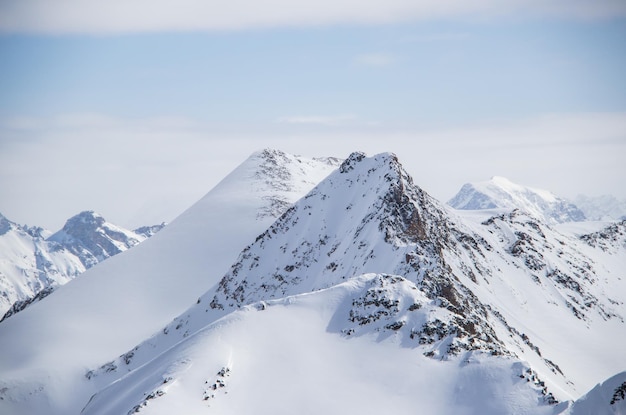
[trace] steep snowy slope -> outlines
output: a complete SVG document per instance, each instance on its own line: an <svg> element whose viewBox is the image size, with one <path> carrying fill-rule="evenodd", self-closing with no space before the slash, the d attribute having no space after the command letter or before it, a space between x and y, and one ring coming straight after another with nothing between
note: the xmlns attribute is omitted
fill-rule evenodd
<svg viewBox="0 0 626 415"><path fill-rule="evenodd" d="M512 209L520 209L549 224L585 220L585 214L574 205L548 191L522 186L502 177L494 176L489 181L465 184L457 194L447 203L454 208L464 210L471 210L501 208Z"/></svg>
<svg viewBox="0 0 626 415"><path fill-rule="evenodd" d="M266 229L287 206L308 191L339 163L336 159L312 160L267 150L253 155L203 198L160 232L133 249L105 261L59 289L52 295L0 324L0 413L24 414L29 413L79 413L82 393L90 397L90 386L83 383L85 370L127 350L161 328L219 280L247 242Z"/></svg>
<svg viewBox="0 0 626 415"><path fill-rule="evenodd" d="M192 414L221 387L229 367L234 375L237 360L217 359L212 350L233 350L268 376L271 372L263 362L275 353L255 343L229 345L229 329L240 323L240 309L262 311L275 304L285 304L342 292L341 299L320 301L313 312L323 316L309 324L324 328L315 334L300 332L299 323L278 317L272 322L242 323L241 331L262 329L281 358L300 366L316 351L315 341L331 342L358 356L365 356L360 348L381 348L381 355L403 355L396 365L403 367L417 361L429 366L426 373L418 369L409 374L395 368L365 381L368 390L401 390L401 383L440 385L433 400L423 397L438 413L459 413L458 401L471 413L550 413L565 409L555 401L576 398L598 382L616 372L624 361L626 282L620 277L626 268L624 223L585 237L565 236L522 211L451 213L416 186L393 154L383 154L369 158L355 152L339 168L297 203L244 250L220 283L198 299L194 306L150 338L116 359L84 373L96 393L84 413L103 413L109 407L132 412L136 409L165 413L175 407ZM354 377L342 378L343 373L360 373L355 360L331 360L314 367L280 375L272 384L280 391L307 378L319 379L320 373L327 373L329 381L354 382ZM224 399L219 413L247 413L244 407L255 403ZM254 383L242 380L238 396L256 395ZM268 393L266 412L279 410L281 398ZM440 403L435 397L450 391L447 384L461 382L449 397L453 403ZM469 362L479 362L479 378L461 369ZM397 404L401 413L417 402L408 397ZM449 365L433 366L423 357L453 362ZM290 338L302 335L315 345L309 347ZM169 394L159 402L169 402L164 410L150 401ZM321 394L320 403L339 413ZM377 340L383 346L373 346L362 339ZM343 409L347 401L333 395ZM471 395L494 398L470 400ZM295 406L292 412L302 412L305 407ZM243 369L242 379L252 372Z"/></svg>

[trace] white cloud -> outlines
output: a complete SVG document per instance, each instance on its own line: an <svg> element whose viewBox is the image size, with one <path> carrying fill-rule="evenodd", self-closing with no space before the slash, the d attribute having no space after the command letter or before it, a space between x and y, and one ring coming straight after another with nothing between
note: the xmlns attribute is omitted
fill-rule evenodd
<svg viewBox="0 0 626 415"><path fill-rule="evenodd" d="M418 35L410 36L402 39L403 42L410 43L427 43L431 42L452 41L457 41L469 39L472 35L470 33L460 32L443 32L441 33L434 33Z"/></svg>
<svg viewBox="0 0 626 415"><path fill-rule="evenodd" d="M0 5L0 31L7 32L53 33L92 33L97 34L166 31L207 31L303 25L324 25L341 23L358 24L379 24L422 20L436 18L478 17L483 18L527 15L554 16L572 18L609 18L626 15L626 3L622 0L478 0L470 2L465 0L307 0L303 1L281 0L252 1L248 0L137 0L1 0Z"/></svg>
<svg viewBox="0 0 626 415"><path fill-rule="evenodd" d="M315 116L294 116L282 117L278 119L278 123L295 124L313 124L329 126L335 126L356 120L358 118L354 115L321 116L313 115Z"/></svg>
<svg viewBox="0 0 626 415"><path fill-rule="evenodd" d="M390 55L379 53L372 53L370 54L364 54L360 55L355 58L355 62L361 65L377 67L381 67L388 66L394 63L395 58Z"/></svg>

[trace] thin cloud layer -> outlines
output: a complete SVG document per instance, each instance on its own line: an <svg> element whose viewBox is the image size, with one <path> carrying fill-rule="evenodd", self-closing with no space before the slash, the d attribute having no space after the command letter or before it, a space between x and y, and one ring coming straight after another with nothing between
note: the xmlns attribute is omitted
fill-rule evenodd
<svg viewBox="0 0 626 415"><path fill-rule="evenodd" d="M340 124L344 124L351 121L354 121L357 117L353 115L339 115L331 116L309 115L304 116L300 115L301 116L294 116L282 117L278 119L278 123L295 124L313 124L331 126L335 126Z"/></svg>
<svg viewBox="0 0 626 415"><path fill-rule="evenodd" d="M519 16L551 16L581 19L602 19L626 16L626 3L622 0L510 0L505 2L500 0L479 0L471 2L463 0L442 0L436 1L414 0L321 0L311 1L267 0L263 1L235 0L180 0L176 2L161 0L110 0L106 1L88 0L2 0L0 4L0 31L7 33L40 33L51 34L74 33L105 34L168 31L197 31L238 30L254 28L325 25L336 24L382 24L439 18Z"/></svg>
<svg viewBox="0 0 626 415"><path fill-rule="evenodd" d="M376 67L381 67L388 66L394 63L395 59L393 56L387 54L377 53L366 54L360 55L355 58L356 63L362 65Z"/></svg>

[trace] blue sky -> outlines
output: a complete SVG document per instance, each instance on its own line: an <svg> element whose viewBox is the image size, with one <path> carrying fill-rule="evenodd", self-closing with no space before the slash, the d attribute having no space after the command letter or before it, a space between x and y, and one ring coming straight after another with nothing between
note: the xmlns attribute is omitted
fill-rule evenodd
<svg viewBox="0 0 626 415"><path fill-rule="evenodd" d="M505 117L517 118L550 112L595 112L622 111L626 106L626 24L621 20L582 21L517 21L510 19L501 22L424 22L376 26L334 26L299 28L254 29L227 33L161 33L122 35L6 35L0 38L2 93L0 108L2 117L53 115L78 112L101 113L122 117L183 116L210 122L270 123L280 118L302 114L351 115L373 122L387 122L399 125L462 122Z"/></svg>
<svg viewBox="0 0 626 415"><path fill-rule="evenodd" d="M222 1L207 11L192 0L183 1L199 7L199 13L168 14L163 2L154 2L154 15L120 19L104 5L82 8L75 0L62 0L53 13L46 2L4 0L0 10L0 82L0 212L17 221L59 228L67 217L83 209L96 209L109 219L127 226L137 225L137 219L171 220L253 151L270 145L301 154L346 156L350 150L396 151L420 184L437 197L447 200L463 182L503 175L521 183L546 188L564 195L611 193L624 198L626 173L619 154L626 154L626 8L619 2L515 1L509 10L486 0L475 10L464 10L461 2L447 1L444 12L427 2L415 2L417 9L398 0L390 3L367 2L371 9L359 10L348 0L318 3L309 15L275 0L260 10L226 9ZM149 184L155 179L176 189L168 202L163 189ZM198 152L206 156L191 163L184 161ZM581 164L589 167L582 178ZM47 212L37 206L45 201ZM235 5L253 5L242 0ZM433 174L439 165L446 169Z"/></svg>

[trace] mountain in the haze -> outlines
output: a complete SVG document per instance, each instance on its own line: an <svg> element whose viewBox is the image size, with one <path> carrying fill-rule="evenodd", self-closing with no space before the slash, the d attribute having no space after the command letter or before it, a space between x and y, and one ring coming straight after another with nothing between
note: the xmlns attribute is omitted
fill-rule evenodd
<svg viewBox="0 0 626 415"><path fill-rule="evenodd" d="M248 243L269 226L297 200L310 190L342 162L334 158L309 158L291 155L275 150L264 150L255 153L195 204L151 238L130 250L100 263L33 306L4 321L0 328L0 413L24 414L31 413L65 414L78 413L92 394L98 391L84 379L85 370L126 351L166 325L218 281ZM20 355L19 359L2 357Z"/></svg>
<svg viewBox="0 0 626 415"><path fill-rule="evenodd" d="M503 177L495 176L487 181L464 184L460 190L448 203L453 208L463 210L474 210L499 208L512 209L520 209L550 224L585 220L585 214L575 205L545 190L536 189L514 183Z"/></svg>
<svg viewBox="0 0 626 415"><path fill-rule="evenodd" d="M591 197L582 195L578 195L573 201L585 215L588 220L613 220L626 219L626 200L619 200L615 197L611 195L604 195L595 197Z"/></svg>
<svg viewBox="0 0 626 415"><path fill-rule="evenodd" d="M393 153L367 157L362 153L354 153L245 247L222 278L188 309L131 349L83 374L94 394L85 403L82 414L135 413L165 414L181 408L191 413L210 409L225 414L288 412L361 413L414 413L417 407L428 413L557 414L571 406L566 401L580 396L596 383L624 369L625 351L626 283L622 278L626 249L626 221L585 236L561 234L535 215L519 209L504 213L479 215L449 210L418 187Z"/></svg>
<svg viewBox="0 0 626 415"><path fill-rule="evenodd" d="M122 252L140 243L145 237L107 222L102 216L92 211L84 211L67 220L63 228L49 237L48 241L55 243L77 256L87 269L107 258Z"/></svg>
<svg viewBox="0 0 626 415"><path fill-rule="evenodd" d="M22 310L29 305L44 298L57 288L102 261L137 245L159 229L158 227L146 227L146 233L137 233L109 223L100 215L92 211L84 211L67 220L62 230L53 234L39 227L30 227L17 224L0 215L0 253L2 260L0 264L0 316L5 319Z"/></svg>

